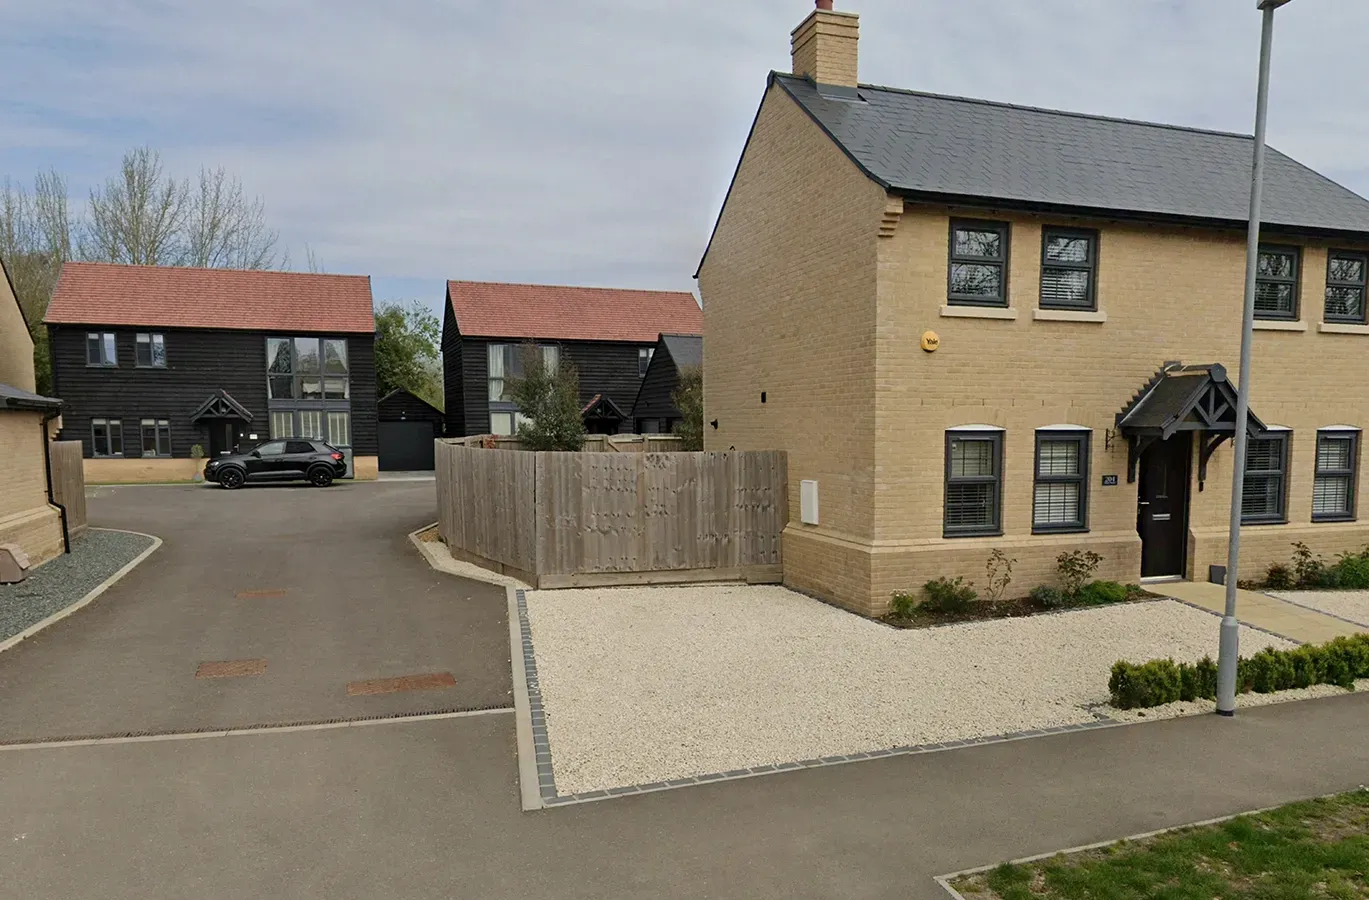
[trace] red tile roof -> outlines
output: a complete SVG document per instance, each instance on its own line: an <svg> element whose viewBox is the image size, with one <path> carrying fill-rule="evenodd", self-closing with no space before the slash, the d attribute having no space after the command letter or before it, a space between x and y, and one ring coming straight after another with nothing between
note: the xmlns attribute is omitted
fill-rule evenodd
<svg viewBox="0 0 1369 900"><path fill-rule="evenodd" d="M365 276L353 276L263 271L137 266L73 262L65 265L44 319L49 323L62 324L320 332L370 333L375 331L370 280Z"/></svg>
<svg viewBox="0 0 1369 900"><path fill-rule="evenodd" d="M702 310L689 292L657 291L460 281L448 281L448 298L463 336L642 342L655 342L660 333L702 334L703 324Z"/></svg>

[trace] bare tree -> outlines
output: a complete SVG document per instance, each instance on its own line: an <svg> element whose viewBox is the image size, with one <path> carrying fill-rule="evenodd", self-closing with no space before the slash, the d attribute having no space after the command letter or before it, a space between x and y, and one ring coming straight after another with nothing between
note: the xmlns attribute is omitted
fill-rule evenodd
<svg viewBox="0 0 1369 900"><path fill-rule="evenodd" d="M318 274L326 274L326 270L323 265L320 259L310 244L305 242L306 269L309 273Z"/></svg>
<svg viewBox="0 0 1369 900"><path fill-rule="evenodd" d="M184 236L189 200L188 183L165 176L159 152L143 147L128 151L123 158L120 174L109 179L103 187L90 191L90 220L82 244L82 254L86 259L142 265L182 265L187 255Z"/></svg>
<svg viewBox="0 0 1369 900"><path fill-rule="evenodd" d="M38 174L32 192L7 180L0 191L0 254L14 283L15 293L28 322L35 347L34 360L40 392L49 391L51 386L47 333L41 323L64 262L70 258L73 223L68 212L65 182L60 175L50 171Z"/></svg>
<svg viewBox="0 0 1369 900"><path fill-rule="evenodd" d="M266 225L263 201L259 198L247 199L240 180L230 176L221 168L200 170L197 189L189 200L185 225L186 265L214 268L267 269L275 267L280 260L277 253L278 233Z"/></svg>

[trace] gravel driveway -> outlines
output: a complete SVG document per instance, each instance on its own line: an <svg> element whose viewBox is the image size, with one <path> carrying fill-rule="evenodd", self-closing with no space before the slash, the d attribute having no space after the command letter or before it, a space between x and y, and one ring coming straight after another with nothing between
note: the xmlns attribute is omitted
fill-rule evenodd
<svg viewBox="0 0 1369 900"><path fill-rule="evenodd" d="M0 641L13 636L81 599L98 585L152 545L153 540L145 535L113 530L90 529L73 543L72 552L58 557L39 567L24 581L17 584L0 586Z"/></svg>
<svg viewBox="0 0 1369 900"><path fill-rule="evenodd" d="M1369 628L1369 591L1355 591L1305 591L1270 593L1276 598L1321 611Z"/></svg>
<svg viewBox="0 0 1369 900"><path fill-rule="evenodd" d="M1139 660L1167 656L1191 660L1216 652L1218 617L1171 600L901 632L776 586L711 586L528 592L527 604L558 793L567 794L834 755L958 740L1096 721L1090 708L1106 702L1109 667L1120 658ZM1264 633L1242 628L1242 652L1293 645Z"/></svg>

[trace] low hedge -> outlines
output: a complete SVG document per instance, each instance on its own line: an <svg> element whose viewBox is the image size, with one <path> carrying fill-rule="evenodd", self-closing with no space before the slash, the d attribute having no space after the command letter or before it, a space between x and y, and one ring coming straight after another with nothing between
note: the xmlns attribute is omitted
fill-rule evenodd
<svg viewBox="0 0 1369 900"><path fill-rule="evenodd" d="M1352 690L1356 679L1369 677L1369 633L1348 637L1339 637L1321 646L1305 645L1289 650L1265 649L1248 658L1239 658L1237 668L1237 692L1267 693L1325 683ZM1123 661L1114 664L1109 681L1112 706L1120 709L1147 708L1181 700L1212 699L1216 698L1217 666L1209 656L1194 664L1160 658L1139 664Z"/></svg>

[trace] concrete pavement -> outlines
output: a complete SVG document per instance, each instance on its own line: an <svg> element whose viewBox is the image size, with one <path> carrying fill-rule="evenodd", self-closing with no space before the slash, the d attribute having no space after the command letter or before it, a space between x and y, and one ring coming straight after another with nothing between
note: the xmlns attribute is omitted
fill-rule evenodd
<svg viewBox="0 0 1369 900"><path fill-rule="evenodd" d="M1302 643L1320 644L1331 640L1338 636L1355 634L1361 629L1343 620L1256 591L1237 590L1237 617L1242 622ZM1151 591L1172 597L1221 615L1225 609L1225 586L1204 582L1176 582L1148 586Z"/></svg>

